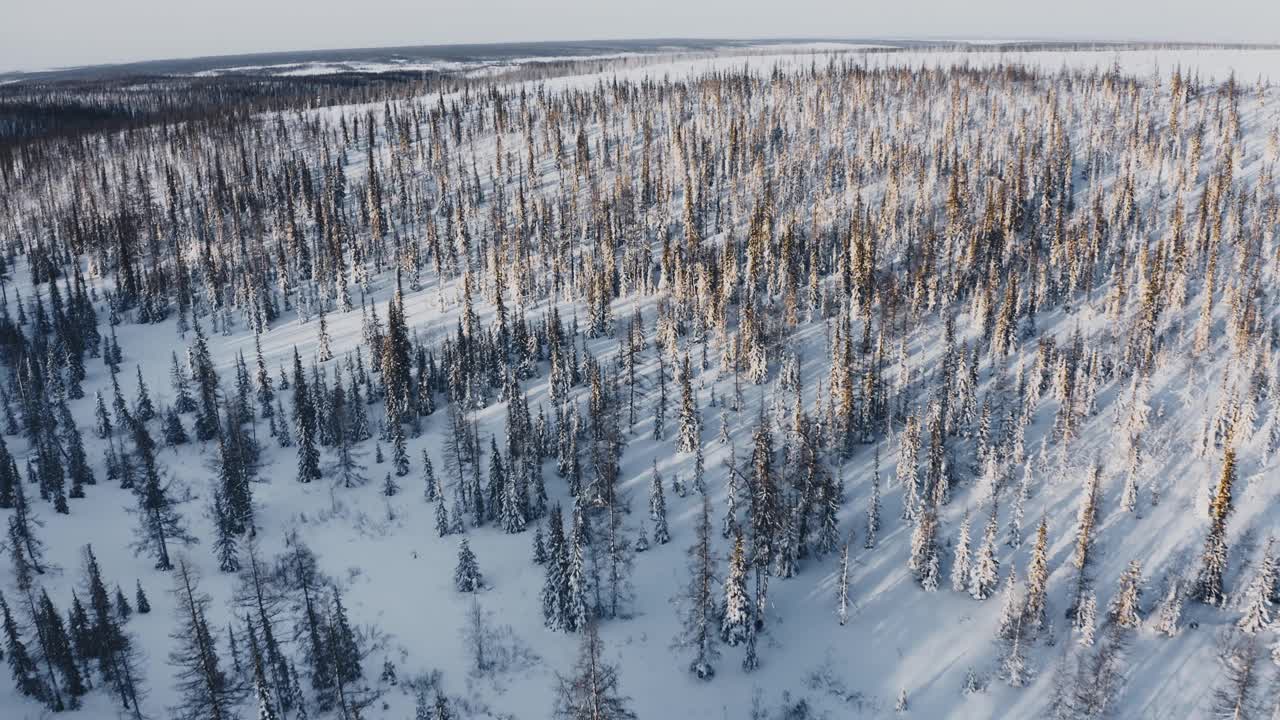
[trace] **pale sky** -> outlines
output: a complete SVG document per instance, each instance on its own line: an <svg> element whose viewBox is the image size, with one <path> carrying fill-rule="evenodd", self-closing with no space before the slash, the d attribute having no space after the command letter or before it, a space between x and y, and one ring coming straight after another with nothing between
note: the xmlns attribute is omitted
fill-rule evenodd
<svg viewBox="0 0 1280 720"><path fill-rule="evenodd" d="M1280 42L1280 3L1275 0L843 0L454 0L55 0L0 0L0 72L128 61L272 51L461 43L642 38L891 37L895 38L1149 40Z"/></svg>

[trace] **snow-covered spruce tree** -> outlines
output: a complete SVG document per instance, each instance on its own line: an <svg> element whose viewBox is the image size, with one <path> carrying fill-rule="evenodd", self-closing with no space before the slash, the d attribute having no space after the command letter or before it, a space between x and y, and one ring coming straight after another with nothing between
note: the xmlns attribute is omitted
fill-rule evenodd
<svg viewBox="0 0 1280 720"><path fill-rule="evenodd" d="M457 591L466 593L475 592L481 587L482 581L476 557L470 548L468 540L464 537L459 542L458 560L455 568L454 579L454 586Z"/></svg>
<svg viewBox="0 0 1280 720"><path fill-rule="evenodd" d="M1226 536L1226 521L1232 509L1232 488L1236 477L1234 448L1229 446L1225 450L1221 474L1210 508L1210 524L1200 562L1200 570L1194 588L1194 598L1210 605L1221 605L1225 600L1223 582L1228 558Z"/></svg>
<svg viewBox="0 0 1280 720"><path fill-rule="evenodd" d="M508 473L505 478L500 478L501 495L498 499L500 509L501 521L504 531L511 534L524 532L527 523L526 519L525 500L518 481L517 473ZM497 464L496 468L501 474L501 465Z"/></svg>
<svg viewBox="0 0 1280 720"><path fill-rule="evenodd" d="M698 523L695 533L695 541L688 551L690 579L684 593L676 600L681 614L682 629L674 644L693 655L688 669L699 679L708 680L715 675L715 664L719 657L715 625L717 612L714 597L714 588L716 580L716 560L713 552L710 501L709 497L703 493Z"/></svg>
<svg viewBox="0 0 1280 720"><path fill-rule="evenodd" d="M566 540L566 555L564 581L559 607L560 613L559 626L567 632L576 632L582 630L593 619L587 600L590 580L587 574L585 551L586 538L580 510L575 507L572 523L573 529Z"/></svg>
<svg viewBox="0 0 1280 720"><path fill-rule="evenodd" d="M422 454L422 464L423 482L424 488L423 492L424 500L428 502L432 502L441 498L440 488L438 486L438 480L435 474L433 465L427 449L423 447Z"/></svg>
<svg viewBox="0 0 1280 720"><path fill-rule="evenodd" d="M141 585L140 580L136 580L135 605L136 609L139 614L148 614L151 609L150 603Z"/></svg>
<svg viewBox="0 0 1280 720"><path fill-rule="evenodd" d="M918 419L914 415L908 417L900 439L896 472L898 484L904 488L903 519L914 519L920 497L918 473L920 441L920 427Z"/></svg>
<svg viewBox="0 0 1280 720"><path fill-rule="evenodd" d="M1036 633L1045 626L1047 610L1046 604L1048 577L1049 577L1047 547L1047 521L1043 516L1037 528L1036 540L1031 556L1028 568L1026 602L1023 613L1025 625L1030 632Z"/></svg>
<svg viewBox="0 0 1280 720"><path fill-rule="evenodd" d="M998 516L997 507L992 497L989 519L984 532L983 541L978 550L970 577L969 593L974 599L985 600L995 591L999 580L1000 564L996 554L998 526Z"/></svg>
<svg viewBox="0 0 1280 720"><path fill-rule="evenodd" d="M667 519L666 505L662 479L657 470L655 461L650 488L650 514L654 524L653 537L654 544L662 545L670 542L670 534Z"/></svg>
<svg viewBox="0 0 1280 720"><path fill-rule="evenodd" d="M1077 639L1081 646L1090 647L1094 644L1097 626L1097 604L1096 597L1092 591L1088 591L1081 599L1074 617L1074 627L1078 634Z"/></svg>
<svg viewBox="0 0 1280 720"><path fill-rule="evenodd" d="M911 546L908 566L917 581L923 589L929 592L936 591L940 578L938 550L936 542L937 522L936 512L931 503L927 503L915 516L915 525L911 538Z"/></svg>
<svg viewBox="0 0 1280 720"><path fill-rule="evenodd" d="M1012 569L1007 582L1005 611L1002 615L1000 636L1003 643L1000 665L1000 674L1011 687L1021 687L1027 683L1030 673L1024 647L1027 641L1023 626L1023 617L1016 609L1018 598Z"/></svg>
<svg viewBox="0 0 1280 720"><path fill-rule="evenodd" d="M1069 612L1075 613L1086 594L1090 592L1092 581L1090 576L1092 564L1092 553L1100 490L1101 466L1096 462L1090 466L1081 498L1077 519L1077 533L1072 562L1076 573L1074 589L1070 598Z"/></svg>
<svg viewBox="0 0 1280 720"><path fill-rule="evenodd" d="M1276 562L1273 552L1274 539L1269 538L1249 584L1242 598L1243 610L1237 625L1244 633L1252 635L1271 627L1273 598L1277 592L1277 575Z"/></svg>
<svg viewBox="0 0 1280 720"><path fill-rule="evenodd" d="M237 538L231 513L228 509L228 504L222 491L215 488L212 499L210 513L214 520L215 538L213 545L214 555L218 562L219 570L224 573L234 573L240 569Z"/></svg>
<svg viewBox="0 0 1280 720"><path fill-rule="evenodd" d="M958 592L967 592L970 582L971 569L970 554L970 515L967 509L962 518L957 539L954 547L950 578L953 591Z"/></svg>
<svg viewBox="0 0 1280 720"><path fill-rule="evenodd" d="M723 610L721 614L721 638L729 646L736 646L745 641L749 626L752 624L751 600L747 589L747 567L744 540L740 531L735 537L733 550L730 559L728 573L724 582L724 593Z"/></svg>
<svg viewBox="0 0 1280 720"><path fill-rule="evenodd" d="M782 500L774 470L772 436L767 419L762 408L753 437L753 446L751 462L751 483L752 493L750 506L751 550L751 560L756 572L756 625L762 624L767 588L767 577L776 555L776 549L783 526Z"/></svg>
<svg viewBox="0 0 1280 720"><path fill-rule="evenodd" d="M681 371L681 407L679 419L679 436L677 446L678 451L684 453L693 453L700 443L701 429L700 417L693 392L689 358L686 352Z"/></svg>
<svg viewBox="0 0 1280 720"><path fill-rule="evenodd" d="M319 454L317 447L317 419L299 354L295 346L293 369L293 417L296 428L298 465L297 474L297 482L306 483L320 479Z"/></svg>
<svg viewBox="0 0 1280 720"><path fill-rule="evenodd" d="M1180 633L1180 625L1183 608L1184 591L1182 578L1174 576L1168 582L1168 587L1164 598L1160 605L1155 626L1155 631L1170 638Z"/></svg>
<svg viewBox="0 0 1280 720"><path fill-rule="evenodd" d="M561 511L556 505L547 516L548 532L547 559L545 563L545 579L540 596L544 623L551 630L561 629L562 607L568 592L568 558Z"/></svg>
<svg viewBox="0 0 1280 720"><path fill-rule="evenodd" d="M1142 588L1143 583L1141 565L1138 561L1134 560L1130 564L1120 579L1119 587L1108 608L1108 620L1121 628L1136 628L1142 621L1140 615Z"/></svg>
<svg viewBox="0 0 1280 720"><path fill-rule="evenodd" d="M179 362L175 351L171 355L170 377L174 394L173 408L180 414L188 414L197 408L195 401L190 395L189 380L185 370Z"/></svg>

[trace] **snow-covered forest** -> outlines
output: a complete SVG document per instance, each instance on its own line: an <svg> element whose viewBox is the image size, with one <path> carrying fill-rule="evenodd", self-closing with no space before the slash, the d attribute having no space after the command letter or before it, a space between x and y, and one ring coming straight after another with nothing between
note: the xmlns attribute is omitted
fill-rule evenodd
<svg viewBox="0 0 1280 720"><path fill-rule="evenodd" d="M993 51L797 46L692 55L605 57L445 71L5 83L0 98L0 716L201 720L391 720L705 718L1280 718L1280 50L1219 47Z"/></svg>

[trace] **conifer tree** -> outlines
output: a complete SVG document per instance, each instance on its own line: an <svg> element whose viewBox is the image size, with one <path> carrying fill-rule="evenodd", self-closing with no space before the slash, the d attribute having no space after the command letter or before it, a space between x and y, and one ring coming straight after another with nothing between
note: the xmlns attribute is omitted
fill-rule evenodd
<svg viewBox="0 0 1280 720"><path fill-rule="evenodd" d="M1140 608L1140 602L1142 591L1141 565L1135 560L1130 562L1129 566L1121 577L1119 588L1108 609L1108 619L1117 626L1123 628L1135 628L1141 623Z"/></svg>
<svg viewBox="0 0 1280 720"><path fill-rule="evenodd" d="M456 591L468 593L477 591L482 584L481 577L475 555L471 550L465 537L460 540L458 558L454 576L454 583Z"/></svg>
<svg viewBox="0 0 1280 720"><path fill-rule="evenodd" d="M972 597L979 600L985 600L994 592L999 580L999 561L996 555L996 548L998 527L996 506L993 500L989 519L984 534L983 541L976 555L976 560L970 578L969 592Z"/></svg>
<svg viewBox="0 0 1280 720"><path fill-rule="evenodd" d="M1171 638L1180 632L1180 625L1183 606L1183 583L1181 578L1175 577L1170 579L1165 597L1160 606L1155 628L1157 632Z"/></svg>
<svg viewBox="0 0 1280 720"><path fill-rule="evenodd" d="M1095 461L1090 467L1082 496L1077 518L1077 533L1072 562L1076 572L1075 588L1071 598L1070 612L1074 613L1090 589L1092 584L1090 573L1095 526L1097 517L1101 468Z"/></svg>
<svg viewBox="0 0 1280 720"><path fill-rule="evenodd" d="M568 564L562 518L560 509L557 505L548 515L548 535L547 558L545 565L545 579L541 594L541 601L544 623L549 629L562 629L561 622L563 615L563 603L567 598L568 577L567 576Z"/></svg>
<svg viewBox="0 0 1280 720"><path fill-rule="evenodd" d="M930 503L916 515L916 524L911 537L911 548L909 566L921 587L929 593L937 590L939 579L939 561L936 540L937 525L936 512Z"/></svg>
<svg viewBox="0 0 1280 720"><path fill-rule="evenodd" d="M958 538L955 545L950 576L953 592L966 592L970 583L970 517L967 510L961 521Z"/></svg>
<svg viewBox="0 0 1280 720"><path fill-rule="evenodd" d="M689 359L686 353L683 362L681 377L681 404L678 451L684 453L693 453L700 443L701 425L698 411L693 394Z"/></svg>
<svg viewBox="0 0 1280 720"><path fill-rule="evenodd" d="M135 403L135 413L139 420L143 422L148 422L156 417L156 410L150 398L148 389L142 375L140 365L136 365L137 387L137 399Z"/></svg>
<svg viewBox="0 0 1280 720"><path fill-rule="evenodd" d="M173 352L171 358L170 376L174 394L174 410L181 414L189 413L195 410L197 406L190 394L189 381L185 371L179 363L177 355Z"/></svg>
<svg viewBox="0 0 1280 720"><path fill-rule="evenodd" d="M151 608L149 600L144 592L139 579L136 584L135 603L136 610L140 614L146 614L150 613Z"/></svg>
<svg viewBox="0 0 1280 720"><path fill-rule="evenodd" d="M1210 525L1201 559L1201 567L1195 586L1195 598L1210 605L1221 605L1225 600L1223 581L1227 563L1226 520L1232 509L1232 487L1236 477L1234 448L1228 446L1225 451L1219 482L1210 507Z"/></svg>
<svg viewBox="0 0 1280 720"><path fill-rule="evenodd" d="M710 499L703 493L698 525L694 543L689 549L690 565L690 580L681 600L682 630L676 644L693 654L689 669L698 679L709 680L715 675L715 663L719 657L714 626L716 611L714 599L715 560L711 543Z"/></svg>
<svg viewBox="0 0 1280 720"><path fill-rule="evenodd" d="M178 511L176 501L171 497L170 484L164 481L154 455L154 444L144 424L134 421L132 426L135 447L143 466L142 486L137 494L138 502L139 527L134 545L135 553L149 552L154 556L156 569L167 571L173 568L169 550L171 544L189 545L197 541L188 531L184 518Z"/></svg>
<svg viewBox="0 0 1280 720"><path fill-rule="evenodd" d="M439 490L432 462L426 448L422 450L423 479L424 487L424 499L428 502L436 501L440 496Z"/></svg>
<svg viewBox="0 0 1280 720"><path fill-rule="evenodd" d="M748 629L752 622L750 607L750 600L747 589L747 563L742 533L738 532L735 537L733 551L730 557L728 574L724 582L724 602L721 617L721 638L727 645L734 647L745 641Z"/></svg>
<svg viewBox="0 0 1280 720"><path fill-rule="evenodd" d="M311 402L299 354L295 346L294 351L293 385L294 395L294 419L297 431L298 482L305 483L320 479L319 454L316 446L317 438L317 418Z"/></svg>
<svg viewBox="0 0 1280 720"><path fill-rule="evenodd" d="M1084 647L1090 647L1094 644L1096 629L1097 605L1096 597L1092 591L1087 591L1080 601L1074 619L1075 628L1078 633L1078 643Z"/></svg>
<svg viewBox="0 0 1280 720"><path fill-rule="evenodd" d="M1276 562L1272 550L1274 539L1269 539L1243 597L1243 613L1237 625L1244 633L1251 635L1267 629L1272 623L1272 599L1277 591L1277 579Z"/></svg>
<svg viewBox="0 0 1280 720"><path fill-rule="evenodd" d="M220 431L219 394L219 379L208 349L207 339L197 319L194 323L197 338L191 349L191 365L199 397L195 427L196 438L202 441L208 441L215 437Z"/></svg>
<svg viewBox="0 0 1280 720"><path fill-rule="evenodd" d="M57 713L65 709L77 709L80 705L80 699L87 691L75 657L72 645L61 616L46 592L42 589L38 607L29 598L42 662L47 668L47 683L53 695L48 705Z"/></svg>
<svg viewBox="0 0 1280 720"><path fill-rule="evenodd" d="M627 707L630 699L620 694L620 680L617 667L607 662L603 656L603 647L596 622L592 621L584 627L579 658L572 674L568 676L557 675L558 684L554 717L558 720L632 720L637 716ZM437 711L436 719L441 717L441 712Z"/></svg>
<svg viewBox="0 0 1280 720"><path fill-rule="evenodd" d="M881 508L879 462L879 451L877 447L876 456L876 467L872 477L872 486L867 509L867 528L864 543L864 549L871 549L875 547L880 524L880 512Z"/></svg>
<svg viewBox="0 0 1280 720"><path fill-rule="evenodd" d="M240 689L223 671L213 635L209 631L206 617L211 598L199 590L197 577L185 558L178 559L174 593L179 627L171 636L178 645L169 655L170 663L176 667L180 704L170 709L174 717L192 720L222 720L234 717L234 708L239 699Z"/></svg>
<svg viewBox="0 0 1280 720"><path fill-rule="evenodd" d="M1026 604L1024 610L1024 622L1028 629L1034 632L1039 630L1044 626L1046 618L1046 599L1048 578L1047 533L1047 522L1043 516L1037 530L1036 541L1028 568Z"/></svg>
<svg viewBox="0 0 1280 720"><path fill-rule="evenodd" d="M267 682L261 655L254 644L251 648L251 660L253 668L254 693L257 712L257 720L279 720L279 715L272 697L271 690Z"/></svg>
<svg viewBox="0 0 1280 720"><path fill-rule="evenodd" d="M668 403L666 381L666 372L662 354L658 352L658 379L659 391L653 414L653 438L661 442L665 435L665 416Z"/></svg>
<svg viewBox="0 0 1280 720"><path fill-rule="evenodd" d="M1258 648L1254 637L1246 635L1242 638L1227 637L1218 657L1222 666L1222 679L1212 693L1212 708L1216 717L1243 720L1259 717L1261 709L1258 695L1264 680L1258 667Z"/></svg>
<svg viewBox="0 0 1280 720"><path fill-rule="evenodd" d="M5 639L4 655L10 667L16 687L21 695L42 701L46 699L46 688L34 659L29 652L20 632L16 621L3 595L0 593L0 620L2 620Z"/></svg>
<svg viewBox="0 0 1280 720"><path fill-rule="evenodd" d="M667 520L665 498L661 476L657 470L655 462L650 488L650 514L654 524L653 541L660 546L671 541Z"/></svg>
<svg viewBox="0 0 1280 720"><path fill-rule="evenodd" d="M236 573L240 568L237 539L234 527L234 522L224 494L219 490L215 490L212 502L212 514L214 518L215 532L215 540L213 546L214 555L218 562L219 570L224 573Z"/></svg>
<svg viewBox="0 0 1280 720"><path fill-rule="evenodd" d="M840 558L837 585L837 616L841 626L847 625L849 615L849 548L847 542L842 547Z"/></svg>
<svg viewBox="0 0 1280 720"><path fill-rule="evenodd" d="M559 605L560 611L559 626L569 633L583 630L592 619L587 601L588 585L588 578L585 565L585 541L579 512L575 507L573 525L574 529L566 540L566 569L564 575L564 584Z"/></svg>

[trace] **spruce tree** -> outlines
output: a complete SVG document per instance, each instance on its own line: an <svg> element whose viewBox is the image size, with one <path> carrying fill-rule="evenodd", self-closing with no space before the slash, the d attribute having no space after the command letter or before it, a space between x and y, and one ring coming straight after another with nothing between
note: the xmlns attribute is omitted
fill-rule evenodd
<svg viewBox="0 0 1280 720"><path fill-rule="evenodd" d="M743 536L740 531L735 537L733 552L730 557L728 574L724 582L724 593L723 610L721 614L721 639L732 648L745 641L749 625L753 624L747 585L747 564Z"/></svg>
<svg viewBox="0 0 1280 720"><path fill-rule="evenodd" d="M996 554L997 534L998 530L996 505L993 500L989 519L984 534L983 541L976 555L976 560L970 578L969 592L974 599L985 600L992 594L998 585L1000 564Z"/></svg>
<svg viewBox="0 0 1280 720"><path fill-rule="evenodd" d="M547 559L545 563L545 579L540 595L544 624L551 630L564 629L561 622L564 615L563 604L567 598L568 576L568 557L560 507L556 505L548 515L547 522L548 526Z"/></svg>
<svg viewBox="0 0 1280 720"><path fill-rule="evenodd" d="M655 463L650 489L650 513L654 523L653 541L658 545L667 544L670 540L670 536L667 518L665 499L661 476L658 472Z"/></svg>
<svg viewBox="0 0 1280 720"><path fill-rule="evenodd" d="M57 684L66 695L65 703L68 709L79 708L80 698L88 692L76 660L71 639L67 632L61 616L46 592L42 590L38 608L35 612L35 621L46 664L57 671L62 683Z"/></svg>
<svg viewBox="0 0 1280 720"><path fill-rule="evenodd" d="M135 421L132 425L135 447L143 465L142 485L137 494L138 502L139 527L134 545L135 553L149 552L154 556L156 569L168 571L173 567L170 555L170 545L174 543L188 545L197 541L188 531L185 521L178 511L176 502L171 496L169 483L164 481L154 456L154 444L144 424Z"/></svg>
<svg viewBox="0 0 1280 720"><path fill-rule="evenodd" d="M970 517L967 510L961 520L958 538L954 548L952 565L950 573L950 578L953 591L958 592L966 592L970 582L971 569L970 542Z"/></svg>
<svg viewBox="0 0 1280 720"><path fill-rule="evenodd" d="M1274 539L1269 539L1243 597L1243 613L1237 625L1244 633L1252 635L1267 629L1272 623L1272 599L1276 592L1277 575L1275 558L1272 550Z"/></svg>
<svg viewBox="0 0 1280 720"><path fill-rule="evenodd" d="M140 614L148 614L151 609L150 603L141 585L140 580L138 580L136 585L135 602L136 611Z"/></svg>
<svg viewBox="0 0 1280 720"><path fill-rule="evenodd" d="M29 652L3 594L0 594L0 618L3 622L5 641L4 655L10 667L16 687L21 695L42 701L46 698L46 689L35 661Z"/></svg>
<svg viewBox="0 0 1280 720"><path fill-rule="evenodd" d="M715 560L711 543L712 534L709 497L703 493L698 525L694 543L689 549L690 565L690 579L681 600L682 630L676 643L693 655L688 669L699 679L708 680L715 675L715 663L719 656L714 625L716 613L714 598Z"/></svg>
<svg viewBox="0 0 1280 720"><path fill-rule="evenodd" d="M679 420L679 438L677 446L678 451L684 453L693 453L700 444L701 426L700 419L693 393L689 360L687 353L683 361L681 376L681 408Z"/></svg>
<svg viewBox="0 0 1280 720"><path fill-rule="evenodd" d="M148 389L142 375L140 365L136 365L137 391L137 399L135 402L135 413L140 421L144 422L148 422L156 417L156 410L150 398Z"/></svg>
<svg viewBox="0 0 1280 720"><path fill-rule="evenodd" d="M1026 604L1024 608L1024 624L1033 632L1038 631L1044 626L1046 619L1046 598L1049 573L1048 568L1047 543L1047 521L1042 517L1037 530L1036 540L1028 568Z"/></svg>
<svg viewBox="0 0 1280 720"><path fill-rule="evenodd" d="M469 546L469 543L465 537L460 540L457 565L455 569L454 578L455 589L460 592L469 593L477 591L482 583L481 577L476 558Z"/></svg>
<svg viewBox="0 0 1280 720"><path fill-rule="evenodd" d="M195 426L195 433L198 440L203 441L212 440L220 431L219 396L219 379L208 349L207 339L197 319L193 324L196 332L196 340L191 352L191 364L199 398Z"/></svg>
<svg viewBox="0 0 1280 720"><path fill-rule="evenodd" d="M1236 477L1234 448L1227 446L1219 481L1210 509L1210 525L1201 558L1199 575L1195 585L1195 597L1202 602L1212 605L1221 605L1225 600L1223 583L1228 557L1226 537L1226 520L1232 509L1232 487Z"/></svg>
<svg viewBox="0 0 1280 720"><path fill-rule="evenodd" d="M297 430L297 453L298 463L297 476L298 482L305 483L320 479L319 454L316 446L317 440L317 420L308 389L299 354L295 346L294 351L293 386L294 394L294 420Z"/></svg>

